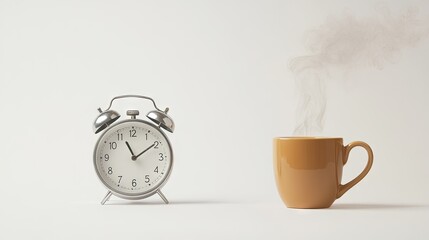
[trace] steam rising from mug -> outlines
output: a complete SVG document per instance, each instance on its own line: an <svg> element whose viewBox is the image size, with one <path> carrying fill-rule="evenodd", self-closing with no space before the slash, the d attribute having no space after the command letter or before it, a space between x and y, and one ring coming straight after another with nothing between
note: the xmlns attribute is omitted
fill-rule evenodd
<svg viewBox="0 0 429 240"><path fill-rule="evenodd" d="M329 70L337 70L345 72L357 67L374 67L381 70L386 62L392 61L395 54L399 53L403 49L414 45L427 35L429 29L423 25L427 24L418 18L417 8L411 8L401 14L393 15L386 6L381 5L376 8L375 16L364 19L358 19L349 13L339 17L331 17L320 27L308 32L305 39L310 54L294 58L290 64L290 68L294 75L299 94L296 124L294 135L318 135L322 132L324 125L324 118L327 101L325 83Z"/></svg>

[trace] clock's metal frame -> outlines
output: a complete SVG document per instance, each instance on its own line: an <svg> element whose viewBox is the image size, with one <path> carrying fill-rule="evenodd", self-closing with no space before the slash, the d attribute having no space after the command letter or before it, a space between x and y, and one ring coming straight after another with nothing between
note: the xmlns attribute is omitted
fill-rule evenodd
<svg viewBox="0 0 429 240"><path fill-rule="evenodd" d="M102 205L110 198L112 194L118 197L131 200L137 200L146 198L158 193L158 194L166 204L170 203L161 191L161 188L165 185L169 178L171 174L173 166L174 160L173 150L170 142L166 134L162 130L158 124L158 126L147 121L141 119L137 119L133 118L134 119L127 119L119 122L110 126L105 130L104 130L102 134L97 141L94 149L93 160L94 167L96 172L99 179L108 190L108 192L101 202ZM128 194L119 192L109 186L103 179L98 170L96 161L97 161L96 155L99 144L104 135L108 133L111 129L126 122L134 122L142 124L146 124L151 126L158 130L166 140L168 147L170 151L170 165L167 171L163 180L151 190L144 192L140 194Z"/></svg>

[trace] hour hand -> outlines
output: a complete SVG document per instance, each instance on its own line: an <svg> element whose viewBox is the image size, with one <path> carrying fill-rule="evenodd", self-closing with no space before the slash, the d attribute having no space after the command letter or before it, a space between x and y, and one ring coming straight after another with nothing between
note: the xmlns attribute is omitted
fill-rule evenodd
<svg viewBox="0 0 429 240"><path fill-rule="evenodd" d="M135 155L132 150L128 142L126 140L125 142L127 146L127 147L134 158Z"/></svg>

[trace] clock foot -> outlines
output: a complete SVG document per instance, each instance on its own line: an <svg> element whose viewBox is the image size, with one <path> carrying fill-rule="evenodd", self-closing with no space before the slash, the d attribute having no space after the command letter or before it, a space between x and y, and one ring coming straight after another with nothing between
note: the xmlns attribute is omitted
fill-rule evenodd
<svg viewBox="0 0 429 240"><path fill-rule="evenodd" d="M162 190L157 190L158 195L160 196L165 203L165 204L169 204L169 202L162 192L160 191Z"/></svg>
<svg viewBox="0 0 429 240"><path fill-rule="evenodd" d="M111 190L110 192L109 190L106 195L101 202L101 206L102 205L106 204L104 203L108 201L112 194Z"/></svg>

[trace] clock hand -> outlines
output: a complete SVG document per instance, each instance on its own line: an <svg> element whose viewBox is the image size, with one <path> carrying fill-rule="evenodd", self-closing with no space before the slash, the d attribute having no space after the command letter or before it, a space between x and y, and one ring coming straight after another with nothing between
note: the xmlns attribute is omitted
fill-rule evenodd
<svg viewBox="0 0 429 240"><path fill-rule="evenodd" d="M134 159L132 160L135 160L144 153L156 145L155 144L154 142L153 144L140 153L136 156L131 157Z"/></svg>
<svg viewBox="0 0 429 240"><path fill-rule="evenodd" d="M135 155L132 150L128 142L126 140L125 142L128 148L132 155L132 156L136 156Z"/></svg>

